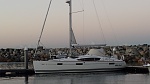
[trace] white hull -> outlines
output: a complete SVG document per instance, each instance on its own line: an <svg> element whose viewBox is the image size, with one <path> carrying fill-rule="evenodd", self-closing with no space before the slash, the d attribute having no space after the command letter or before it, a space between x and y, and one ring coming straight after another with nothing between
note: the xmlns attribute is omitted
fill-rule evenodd
<svg viewBox="0 0 150 84"><path fill-rule="evenodd" d="M148 67L147 67L149 71L150 74L150 66Z"/></svg>
<svg viewBox="0 0 150 84"><path fill-rule="evenodd" d="M148 69L150 73L150 64L146 64L148 65L143 65L143 66L148 68Z"/></svg>
<svg viewBox="0 0 150 84"><path fill-rule="evenodd" d="M81 61L58 61L51 60L47 61L33 61L33 62L35 73L52 73L67 72L87 72L102 71L112 71L121 70L125 68L126 67L126 63L123 61L87 61L89 62L85 61L87 62Z"/></svg>

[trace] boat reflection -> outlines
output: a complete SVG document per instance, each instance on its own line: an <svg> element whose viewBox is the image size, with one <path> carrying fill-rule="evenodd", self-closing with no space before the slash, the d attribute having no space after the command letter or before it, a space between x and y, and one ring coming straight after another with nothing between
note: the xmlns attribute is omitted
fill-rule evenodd
<svg viewBox="0 0 150 84"><path fill-rule="evenodd" d="M66 74L48 74L48 75L46 74L36 75L34 78L33 84L102 84L100 83L107 84L111 84L109 83L113 82L113 84L118 84L117 81L118 83L117 79L118 80L120 76L122 76L123 73L119 73L119 75L117 72L117 77L116 75L115 77L116 73L111 74L107 73L108 74L104 73L106 74L100 73L102 74L95 73L91 73L93 74L86 73L88 74L68 74L70 75ZM118 81L121 82L125 82L123 81ZM105 83L106 82L108 83Z"/></svg>
<svg viewBox="0 0 150 84"><path fill-rule="evenodd" d="M25 84L29 84L29 81L28 83L29 76L27 75L25 75Z"/></svg>

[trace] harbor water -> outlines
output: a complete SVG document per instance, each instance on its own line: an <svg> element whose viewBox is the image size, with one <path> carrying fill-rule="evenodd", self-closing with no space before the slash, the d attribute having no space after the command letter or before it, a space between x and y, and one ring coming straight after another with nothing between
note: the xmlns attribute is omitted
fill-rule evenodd
<svg viewBox="0 0 150 84"><path fill-rule="evenodd" d="M103 73L85 73L63 74L38 74L30 76L13 77L0 77L0 84L149 84L150 82L150 74L136 74L122 73L118 72L120 73L114 72L107 72Z"/></svg>

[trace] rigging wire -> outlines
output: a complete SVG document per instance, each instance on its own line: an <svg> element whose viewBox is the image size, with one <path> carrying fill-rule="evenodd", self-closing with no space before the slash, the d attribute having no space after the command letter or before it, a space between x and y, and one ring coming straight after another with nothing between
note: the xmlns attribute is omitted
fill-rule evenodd
<svg viewBox="0 0 150 84"><path fill-rule="evenodd" d="M47 18L51 4L52 0L50 0L48 8L44 22L42 28L38 42L38 46L39 46L41 42L40 42L43 32Z"/></svg>
<svg viewBox="0 0 150 84"><path fill-rule="evenodd" d="M82 21L83 25L83 40L85 44L85 30L84 32L85 28L85 24L84 20L85 16L84 15L84 10L83 13L83 23ZM84 9L84 0L82 0L82 6L83 4L82 9L83 11Z"/></svg>
<svg viewBox="0 0 150 84"><path fill-rule="evenodd" d="M102 4L103 4L106 15L107 18L109 23L112 30L113 32L115 30L112 25L110 20L108 16L108 11L107 13L106 8L103 0L102 0ZM115 31L113 34L114 34L115 42L116 40L117 44L119 44L116 36L116 35Z"/></svg>
<svg viewBox="0 0 150 84"><path fill-rule="evenodd" d="M41 41L40 43L45 49L46 47Z"/></svg>
<svg viewBox="0 0 150 84"><path fill-rule="evenodd" d="M82 23L83 27L82 25L83 29L83 39L85 43L84 34L84 1L83 0L81 1L82 0L78 0L80 1L81 9L81 10L73 12L71 13L78 13L82 12L83 16L82 15L83 19L82 17L83 21Z"/></svg>
<svg viewBox="0 0 150 84"><path fill-rule="evenodd" d="M83 42L85 45L85 30L84 32L85 28L84 30L85 26L84 17L85 19L84 12L84 0L81 1L79 0L80 2L80 3L82 10L82 27L83 31L82 29L83 33Z"/></svg>
<svg viewBox="0 0 150 84"><path fill-rule="evenodd" d="M40 35L38 42L38 44L34 54L34 57L36 57L38 46L39 48L40 42L42 45L43 46L46 48L40 41L42 36L45 25L49 11L51 4L52 0L50 0L48 8L45 19L44 20L44 21Z"/></svg>
<svg viewBox="0 0 150 84"><path fill-rule="evenodd" d="M96 14L98 20L99 26L101 30L102 34L105 44L106 44L106 40L104 34L101 24L98 14L94 0L93 1L93 3Z"/></svg>

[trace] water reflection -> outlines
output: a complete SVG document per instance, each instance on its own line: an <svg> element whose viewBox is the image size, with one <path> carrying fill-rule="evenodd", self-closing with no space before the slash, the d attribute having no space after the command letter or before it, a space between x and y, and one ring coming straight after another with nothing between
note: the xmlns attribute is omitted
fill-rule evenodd
<svg viewBox="0 0 150 84"><path fill-rule="evenodd" d="M42 74L30 76L27 75L19 77L18 76L16 77L0 77L0 84L149 84L150 82L150 75L148 74L133 74L117 73L87 73L81 74L77 73L79 74Z"/></svg>
<svg viewBox="0 0 150 84"><path fill-rule="evenodd" d="M47 74L43 75L36 75L34 78L34 80L33 84L149 84L150 80L150 76L147 74L132 74L116 73L94 73L90 74L68 74L70 75L66 74L53 74L45 75Z"/></svg>
<svg viewBox="0 0 150 84"><path fill-rule="evenodd" d="M93 73L91 74L59 74L51 75L53 74L49 75L51 74L47 75L36 75L34 79L34 84L124 84L124 79L121 78L120 80L120 77L125 74L121 73L122 74L118 73L104 73L106 74L102 73Z"/></svg>
<svg viewBox="0 0 150 84"><path fill-rule="evenodd" d="M29 84L28 80L29 76L27 75L25 75L25 84Z"/></svg>

